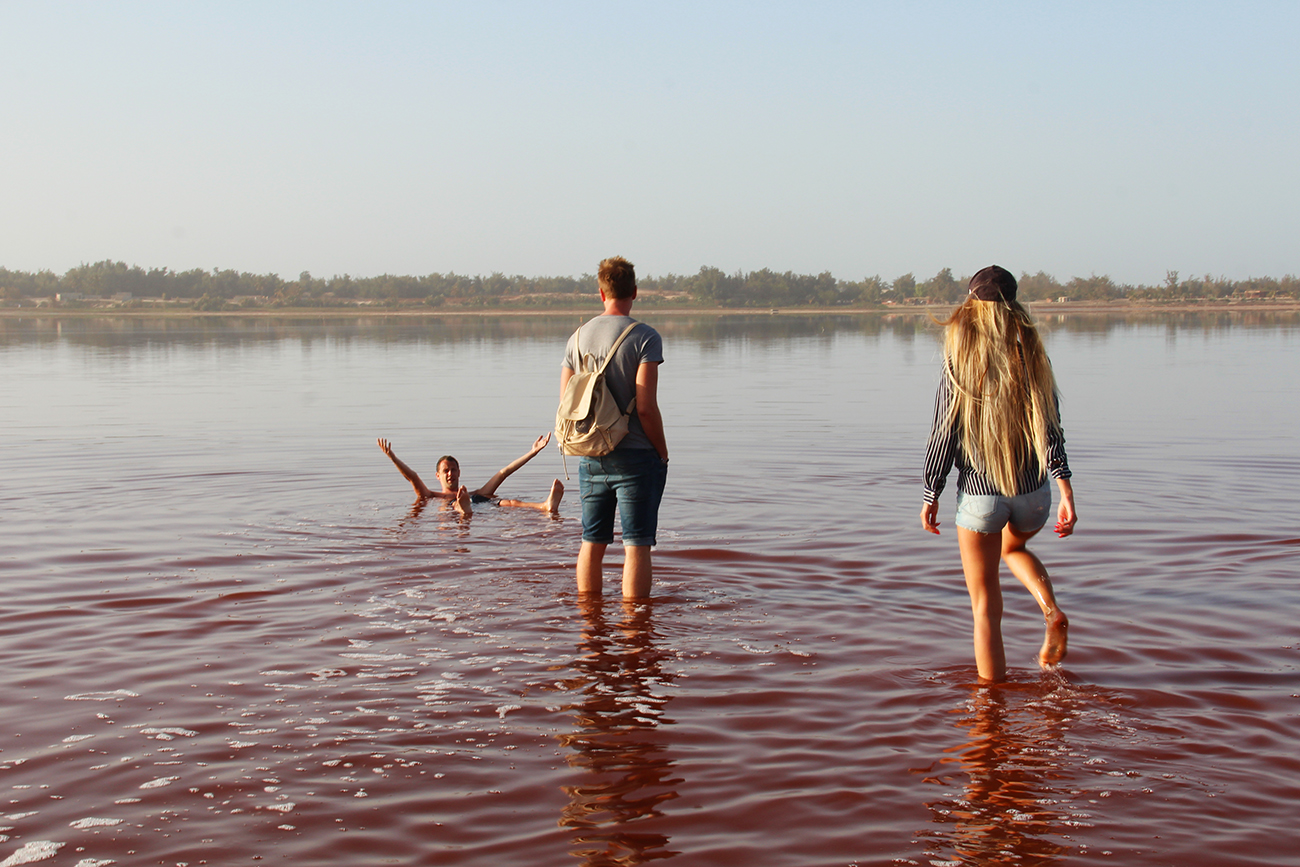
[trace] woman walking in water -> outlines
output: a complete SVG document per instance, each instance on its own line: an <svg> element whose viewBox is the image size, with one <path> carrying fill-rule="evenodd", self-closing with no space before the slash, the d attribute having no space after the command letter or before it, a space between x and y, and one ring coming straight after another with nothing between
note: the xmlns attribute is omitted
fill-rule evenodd
<svg viewBox="0 0 1300 867"><path fill-rule="evenodd" d="M1016 301L1017 282L1011 273L996 265L982 269L970 280L968 297L944 323L944 365L925 462L924 503L920 515L924 529L938 535L938 499L954 462L958 469L956 525L961 559L972 606L976 663L980 680L1001 681L1006 678L1006 660L1001 632L1002 598L998 572L1001 559L1036 599L1046 620L1046 633L1038 661L1045 668L1058 664L1066 656L1068 619L1058 606L1047 570L1025 544L1045 525L1051 506L1049 476L1056 481L1060 495L1055 531L1063 538L1071 534L1077 522L1053 371L1039 336L1025 308Z"/></svg>

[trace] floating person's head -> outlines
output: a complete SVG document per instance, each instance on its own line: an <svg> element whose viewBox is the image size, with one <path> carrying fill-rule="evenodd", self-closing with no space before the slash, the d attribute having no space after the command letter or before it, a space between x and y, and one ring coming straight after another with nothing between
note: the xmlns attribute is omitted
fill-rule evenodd
<svg viewBox="0 0 1300 867"><path fill-rule="evenodd" d="M626 299L635 297L637 288L635 273L633 264L619 255L602 260L598 268L598 285L606 298Z"/></svg>
<svg viewBox="0 0 1300 867"><path fill-rule="evenodd" d="M456 457L445 455L438 459L436 466L436 474L445 491L455 491L459 490L460 467Z"/></svg>

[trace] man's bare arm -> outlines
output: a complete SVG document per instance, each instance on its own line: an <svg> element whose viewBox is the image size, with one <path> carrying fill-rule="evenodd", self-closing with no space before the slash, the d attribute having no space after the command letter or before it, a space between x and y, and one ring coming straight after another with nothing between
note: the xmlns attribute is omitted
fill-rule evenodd
<svg viewBox="0 0 1300 867"><path fill-rule="evenodd" d="M396 456L392 449L389 441L380 437L377 441L382 451L387 455L404 477L412 484L418 497L427 499L438 495L429 489L420 478L418 474Z"/></svg>
<svg viewBox="0 0 1300 867"><path fill-rule="evenodd" d="M493 496L498 487L511 475L523 466L540 452L550 440L551 434L548 432L538 437L529 451L500 470L491 477L487 483L473 493L487 497Z"/></svg>
<svg viewBox="0 0 1300 867"><path fill-rule="evenodd" d="M667 460L669 456L664 431L662 418L657 400L658 362L644 362L639 365L636 376L636 410L644 433L661 458Z"/></svg>

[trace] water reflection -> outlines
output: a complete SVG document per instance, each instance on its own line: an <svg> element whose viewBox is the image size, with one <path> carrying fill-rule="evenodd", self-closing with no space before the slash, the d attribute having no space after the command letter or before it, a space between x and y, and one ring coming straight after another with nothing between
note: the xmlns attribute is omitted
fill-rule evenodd
<svg viewBox="0 0 1300 867"><path fill-rule="evenodd" d="M1059 703L1023 693L1048 687L1045 683L975 688L956 725L968 729L969 740L951 750L957 757L942 759L941 764L958 763L961 774L945 772L926 780L946 786L961 784L962 795L943 798L927 803L941 829L921 833L931 857L957 858L961 864L998 865L1032 865L1038 867L1060 863L1072 850L1059 841L1070 831L1071 816L1051 806L1057 804L1064 775L1060 766L1061 740L1072 714Z"/></svg>
<svg viewBox="0 0 1300 867"><path fill-rule="evenodd" d="M661 805L675 798L682 778L674 777L674 763L667 753L667 739L659 726L674 724L664 713L672 677L662 671L662 663L670 655L656 645L650 604L582 602L584 625L570 675L558 685L577 700L566 709L573 711L576 730L559 738L570 751L568 764L585 772L581 783L562 787L569 799L558 823L572 831L571 853L586 867L624 867L672 857L678 853L667 848L670 838L649 828L639 829L640 823L661 815ZM606 616L606 605L618 608L622 617L615 622Z"/></svg>
<svg viewBox="0 0 1300 867"><path fill-rule="evenodd" d="M404 538L413 530L425 530L431 527L439 531L452 531L456 538L468 538L472 517L461 514L454 508L451 501L438 498L417 498L408 511L388 532L394 538ZM432 509L424 520L420 520L427 509Z"/></svg>
<svg viewBox="0 0 1300 867"><path fill-rule="evenodd" d="M397 316L305 315L264 316L60 318L40 315L0 317L0 347L61 342L122 351L173 345L193 345L229 347L278 343L290 339L309 341L324 339L340 344L449 344L524 341L562 342L576 325L600 311L595 307L583 314L461 315L432 314ZM938 333L925 310L844 314L811 314L785 310L779 315L751 313L684 314L647 308L640 313L669 340L688 339L707 348L738 339L761 344L777 344L795 338L823 338L854 334L876 337L887 334L903 342ZM1080 334L1108 335L1161 326L1175 332L1206 333L1236 329L1300 327L1300 312L1292 310L1188 311L1154 309L1138 311L1057 313L1040 304L1031 311L1045 329Z"/></svg>

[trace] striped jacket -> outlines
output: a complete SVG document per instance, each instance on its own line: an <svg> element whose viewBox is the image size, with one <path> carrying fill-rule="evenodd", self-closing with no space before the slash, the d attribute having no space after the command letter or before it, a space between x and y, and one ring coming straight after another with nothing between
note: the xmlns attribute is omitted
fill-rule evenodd
<svg viewBox="0 0 1300 867"><path fill-rule="evenodd" d="M960 438L960 419L954 419L952 426L944 426L953 397L952 386L946 374L941 378L936 400L932 429L925 455L924 474L924 500L928 503L936 503L945 486L947 477L955 462L958 469L957 491L973 495L996 495L1005 493L998 490L991 478L972 463L961 447ZM1019 495L1037 490L1045 481L1048 474L1055 479L1070 478L1071 474L1064 446L1065 439L1060 427L1047 433L1047 471L1043 470L1035 453L1031 449L1016 479L1016 490L1009 495Z"/></svg>

